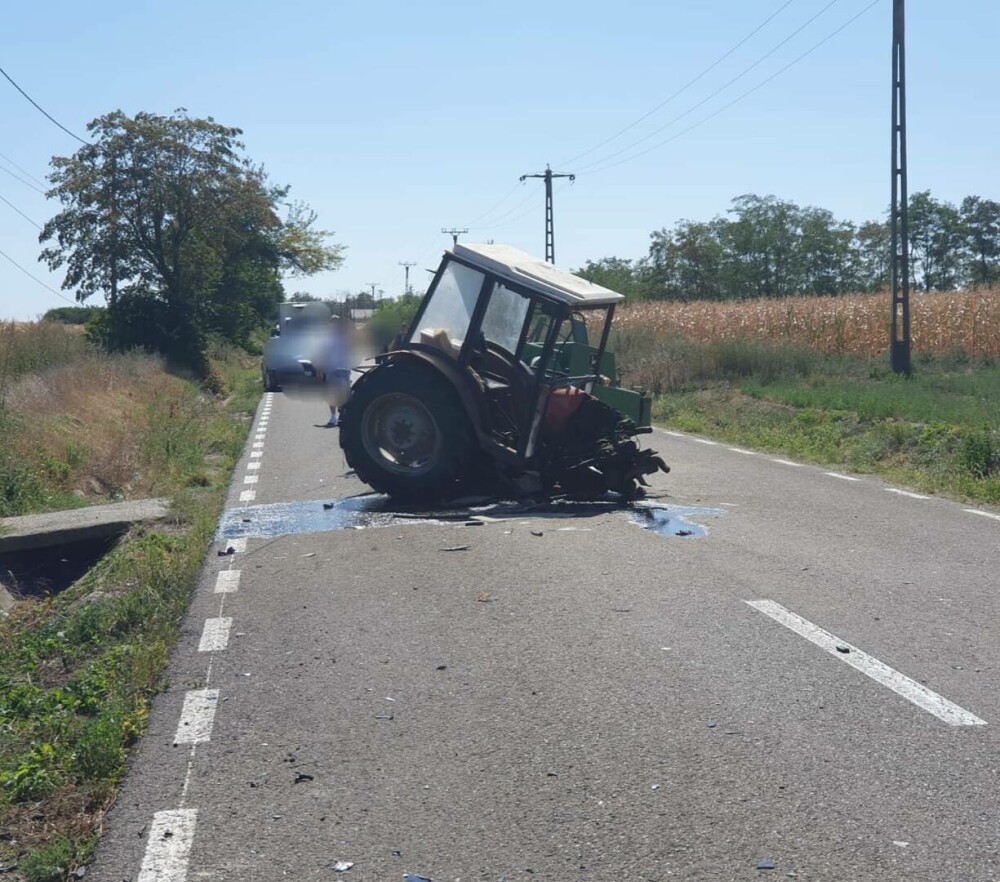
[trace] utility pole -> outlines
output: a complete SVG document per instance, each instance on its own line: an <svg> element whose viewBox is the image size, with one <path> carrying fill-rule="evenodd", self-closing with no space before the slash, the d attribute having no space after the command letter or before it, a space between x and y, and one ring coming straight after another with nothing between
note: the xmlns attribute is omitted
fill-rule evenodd
<svg viewBox="0 0 1000 882"><path fill-rule="evenodd" d="M527 178L540 178L544 180L546 201L545 212L545 260L551 263L555 264L554 247L554 237L552 191L552 178L568 177L571 182L575 181L575 174L561 174L553 173L547 163L545 172L541 174L528 174L520 176L520 181L524 182Z"/></svg>
<svg viewBox="0 0 1000 882"><path fill-rule="evenodd" d="M454 245L457 245L458 237L461 234L466 234L469 232L467 228L442 228L441 231L444 234L448 234L452 236Z"/></svg>
<svg viewBox="0 0 1000 882"><path fill-rule="evenodd" d="M410 262L402 261L398 262L400 266L404 267L405 275L404 296L410 294L409 277L409 271L410 267L415 266L416 262Z"/></svg>
<svg viewBox="0 0 1000 882"><path fill-rule="evenodd" d="M379 284L377 282L373 283L365 283L371 287L371 294L373 304L376 300L376 286Z"/></svg>
<svg viewBox="0 0 1000 882"><path fill-rule="evenodd" d="M905 80L905 33L904 0L893 0L892 87L892 133L891 262L892 302L890 360L892 371L907 375L911 374L911 347L909 297L910 285L906 129Z"/></svg>

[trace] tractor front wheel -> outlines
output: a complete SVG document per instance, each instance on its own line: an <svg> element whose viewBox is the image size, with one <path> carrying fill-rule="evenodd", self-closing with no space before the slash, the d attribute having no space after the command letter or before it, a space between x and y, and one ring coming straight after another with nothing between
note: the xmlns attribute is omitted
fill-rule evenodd
<svg viewBox="0 0 1000 882"><path fill-rule="evenodd" d="M360 479L378 491L398 498L429 503L461 495L461 481L468 473L475 451L472 428L455 392L441 376L416 364L384 364L365 377L341 411L340 443L348 462Z"/></svg>

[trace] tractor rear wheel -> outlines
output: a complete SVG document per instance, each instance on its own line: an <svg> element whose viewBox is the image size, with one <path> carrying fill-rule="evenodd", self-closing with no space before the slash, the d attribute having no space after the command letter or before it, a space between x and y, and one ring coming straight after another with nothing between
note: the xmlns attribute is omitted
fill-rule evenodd
<svg viewBox="0 0 1000 882"><path fill-rule="evenodd" d="M377 491L398 498L429 503L461 495L460 481L468 474L476 452L472 427L455 391L435 371L410 363L381 365L359 382L355 392L341 410L340 443L348 462L360 479Z"/></svg>

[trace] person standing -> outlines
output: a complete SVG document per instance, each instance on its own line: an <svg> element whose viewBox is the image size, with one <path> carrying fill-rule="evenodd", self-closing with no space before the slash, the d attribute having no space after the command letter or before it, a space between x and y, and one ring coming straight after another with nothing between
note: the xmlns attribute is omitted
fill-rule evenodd
<svg viewBox="0 0 1000 882"><path fill-rule="evenodd" d="M338 423L338 411L348 399L350 394L350 375L352 364L351 332L347 322L337 316L332 316L318 356L316 366L323 376L325 397L330 411L329 421L324 426L328 428L336 427Z"/></svg>

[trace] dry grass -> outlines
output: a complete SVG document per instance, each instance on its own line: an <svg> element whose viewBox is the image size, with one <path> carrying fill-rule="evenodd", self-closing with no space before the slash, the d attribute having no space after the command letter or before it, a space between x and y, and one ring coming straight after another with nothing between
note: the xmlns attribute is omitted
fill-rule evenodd
<svg viewBox="0 0 1000 882"><path fill-rule="evenodd" d="M658 336L679 337L701 344L740 339L780 344L794 343L826 354L876 357L887 352L890 332L890 295L856 295L836 297L689 303L657 302L638 303L618 312L615 322L619 330L644 329ZM972 291L937 293L911 293L910 307L913 350L944 355L962 351L971 356L1000 357L1000 287Z"/></svg>
<svg viewBox="0 0 1000 882"><path fill-rule="evenodd" d="M87 349L83 328L49 321L25 323L0 321L0 397L10 380L27 373L39 371L69 363L83 356Z"/></svg>

